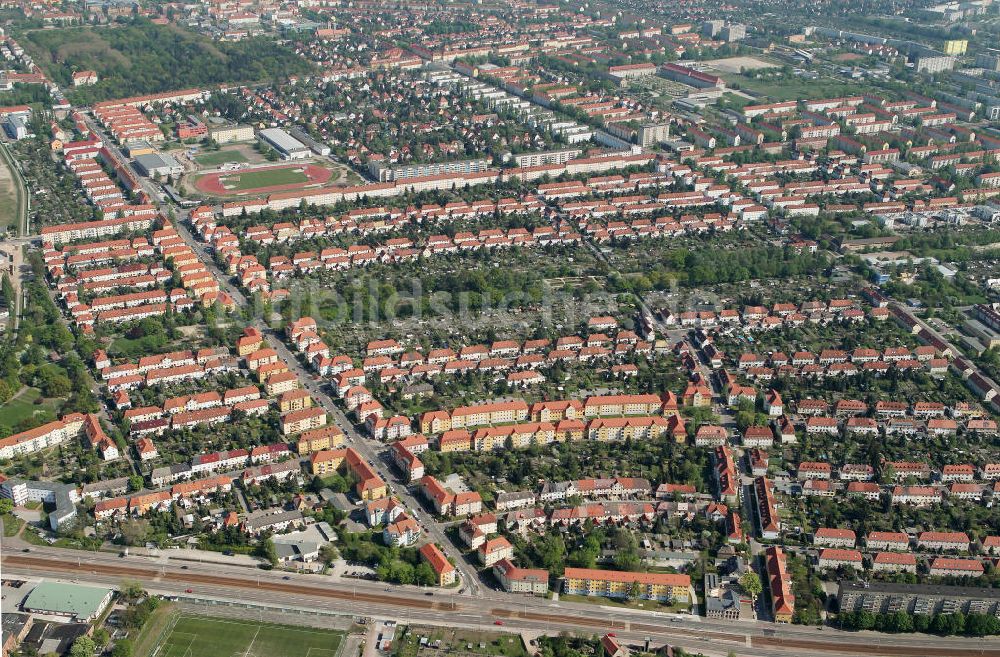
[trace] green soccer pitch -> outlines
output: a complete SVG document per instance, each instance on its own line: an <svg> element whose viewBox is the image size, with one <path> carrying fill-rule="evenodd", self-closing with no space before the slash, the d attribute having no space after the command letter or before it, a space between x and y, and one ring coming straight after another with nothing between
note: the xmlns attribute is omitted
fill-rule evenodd
<svg viewBox="0 0 1000 657"><path fill-rule="evenodd" d="M335 657L343 638L343 632L314 628L274 624L249 620L235 620L186 615L180 615L165 633L161 642L152 653L152 657Z"/></svg>

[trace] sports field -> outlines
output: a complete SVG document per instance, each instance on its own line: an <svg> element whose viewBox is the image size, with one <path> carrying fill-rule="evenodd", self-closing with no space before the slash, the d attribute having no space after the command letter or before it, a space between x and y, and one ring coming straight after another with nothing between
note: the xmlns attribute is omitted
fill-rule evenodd
<svg viewBox="0 0 1000 657"><path fill-rule="evenodd" d="M226 172L208 173L197 178L194 185L199 192L215 196L229 196L254 193L260 193L300 189L307 185L319 186L329 182L333 174L331 169L313 164L288 164Z"/></svg>
<svg viewBox="0 0 1000 657"><path fill-rule="evenodd" d="M309 181L309 177L302 168L295 167L287 168L271 168L262 170L237 172L220 178L221 182L226 188L236 191L245 191L251 189L270 187L280 185L305 183Z"/></svg>
<svg viewBox="0 0 1000 657"><path fill-rule="evenodd" d="M161 643L153 650L152 657L335 657L343 637L342 632L313 628L188 615L180 615L172 626L167 630Z"/></svg>
<svg viewBox="0 0 1000 657"><path fill-rule="evenodd" d="M220 150L218 151L210 151L195 156L196 163L206 167L216 167L228 163L247 163L249 159L237 150Z"/></svg>

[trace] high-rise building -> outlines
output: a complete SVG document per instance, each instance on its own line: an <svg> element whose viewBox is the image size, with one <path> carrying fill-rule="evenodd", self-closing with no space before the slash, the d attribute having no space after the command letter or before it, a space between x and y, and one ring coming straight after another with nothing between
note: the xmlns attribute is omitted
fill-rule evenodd
<svg viewBox="0 0 1000 657"><path fill-rule="evenodd" d="M723 20L709 20L703 22L702 29L702 35L711 38L716 37L724 27L725 23Z"/></svg>
<svg viewBox="0 0 1000 657"><path fill-rule="evenodd" d="M966 53L968 48L968 40L946 40L944 43L943 50L946 55L961 55Z"/></svg>
<svg viewBox="0 0 1000 657"><path fill-rule="evenodd" d="M992 71L1000 71L1000 51L992 49L986 51L976 55L975 66L979 68L983 68Z"/></svg>
<svg viewBox="0 0 1000 657"><path fill-rule="evenodd" d="M945 55L941 53L933 52L920 53L916 58L914 63L915 71L932 74L954 69L956 59L954 55Z"/></svg>
<svg viewBox="0 0 1000 657"><path fill-rule="evenodd" d="M721 30L720 35L721 40L728 42L733 42L743 40L746 36L746 26L742 24L728 24Z"/></svg>

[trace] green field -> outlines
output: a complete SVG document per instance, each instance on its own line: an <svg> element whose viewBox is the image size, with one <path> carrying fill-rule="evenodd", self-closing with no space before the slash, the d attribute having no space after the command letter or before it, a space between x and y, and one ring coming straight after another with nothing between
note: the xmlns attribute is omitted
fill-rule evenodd
<svg viewBox="0 0 1000 657"><path fill-rule="evenodd" d="M231 151L221 150L207 152L196 156L195 159L198 164L208 167L217 167L223 164L230 163L245 163L249 161L243 154L237 151Z"/></svg>
<svg viewBox="0 0 1000 657"><path fill-rule="evenodd" d="M25 193L20 177L14 171L11 158L6 146L2 146L0 154L0 231L12 228L21 231L26 209L25 204Z"/></svg>
<svg viewBox="0 0 1000 657"><path fill-rule="evenodd" d="M777 80L761 80L749 79L737 74L725 74L721 76L729 84L737 83L744 92L753 93L759 96L765 96L772 102L781 102L791 100L799 100L805 98L824 98L859 95L867 89L858 84L824 77L817 80L806 80L795 76Z"/></svg>
<svg viewBox="0 0 1000 657"><path fill-rule="evenodd" d="M222 183L231 190L242 191L265 187L308 182L309 178L302 170L296 167L285 168L256 171L247 171L221 177Z"/></svg>
<svg viewBox="0 0 1000 657"><path fill-rule="evenodd" d="M47 411L54 412L56 406L51 400L38 404L34 403L41 397L41 392L36 388L30 387L24 389L5 404L0 407L0 425L14 429L22 420L33 416L38 411Z"/></svg>
<svg viewBox="0 0 1000 657"><path fill-rule="evenodd" d="M162 642L153 652L154 657L335 657L343 637L342 632L321 629L255 622L181 615L166 634Z"/></svg>

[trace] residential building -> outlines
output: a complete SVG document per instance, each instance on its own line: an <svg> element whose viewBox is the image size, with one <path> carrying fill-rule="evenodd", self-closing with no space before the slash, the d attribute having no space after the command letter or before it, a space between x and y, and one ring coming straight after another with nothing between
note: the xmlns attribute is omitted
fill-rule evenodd
<svg viewBox="0 0 1000 657"><path fill-rule="evenodd" d="M563 580L563 592L573 595L596 596L619 598L631 597L636 599L653 600L661 602L691 602L691 584L690 577L686 575L661 573L645 573L576 568L565 568Z"/></svg>
<svg viewBox="0 0 1000 657"><path fill-rule="evenodd" d="M493 564L493 573L503 590L514 593L525 593L542 596L548 592L549 584L549 575L547 570L520 568L514 565L510 559L504 558Z"/></svg>
<svg viewBox="0 0 1000 657"><path fill-rule="evenodd" d="M438 581L438 586L450 586L456 581L457 573L456 569L450 562L438 546L432 543L428 543L421 547L419 551L421 555L430 565L434 571Z"/></svg>
<svg viewBox="0 0 1000 657"><path fill-rule="evenodd" d="M957 586L945 586L933 584L898 584L882 582L875 580L866 582L841 580L838 591L839 608L843 611L853 612L865 610L875 613L891 613L896 611L933 616L942 613L953 613L957 611L993 615L1000 613L1000 589Z"/></svg>

